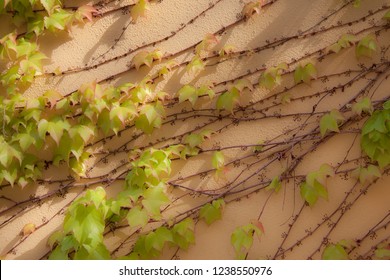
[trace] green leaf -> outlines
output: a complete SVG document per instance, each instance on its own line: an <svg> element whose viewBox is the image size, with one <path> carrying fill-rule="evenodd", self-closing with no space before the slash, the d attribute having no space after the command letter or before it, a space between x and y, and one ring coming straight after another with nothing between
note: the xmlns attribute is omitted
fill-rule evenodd
<svg viewBox="0 0 390 280"><path fill-rule="evenodd" d="M55 8L59 7L59 2L56 0L39 0L42 5L48 13L49 14L51 14L53 12Z"/></svg>
<svg viewBox="0 0 390 280"><path fill-rule="evenodd" d="M270 90L271 90L276 86L280 85L281 83L281 75L283 71L288 69L288 65L286 63L282 63L278 65L279 66L269 68L262 73L259 80L259 86L262 86Z"/></svg>
<svg viewBox="0 0 390 280"><path fill-rule="evenodd" d="M197 76L200 72L204 70L205 66L204 62L203 61L198 55L194 56L190 63L187 65L186 69L189 74L193 76Z"/></svg>
<svg viewBox="0 0 390 280"><path fill-rule="evenodd" d="M372 35L367 35L367 36L361 39L357 45L355 51L356 57L359 59L363 57L365 57L372 58L373 54L377 51L377 45L375 37Z"/></svg>
<svg viewBox="0 0 390 280"><path fill-rule="evenodd" d="M187 218L173 226L172 230L174 243L182 249L187 250L190 245L195 243L195 239L194 230L195 225L193 219L189 218Z"/></svg>
<svg viewBox="0 0 390 280"><path fill-rule="evenodd" d="M295 84L297 84L303 81L304 83L309 84L311 80L312 79L316 79L317 75L317 71L314 65L315 64L308 62L310 63L308 63L304 65L298 65L294 73L294 78Z"/></svg>
<svg viewBox="0 0 390 280"><path fill-rule="evenodd" d="M375 254L376 258L380 259L384 259L386 260L390 259L390 245L387 243L382 243L378 245L376 251L375 249Z"/></svg>
<svg viewBox="0 0 390 280"><path fill-rule="evenodd" d="M64 30L69 24L72 18L72 13L62 9L58 9L48 17L44 17L44 22L45 28L49 30L50 31L54 32L57 30Z"/></svg>
<svg viewBox="0 0 390 280"><path fill-rule="evenodd" d="M354 177L359 179L360 184L365 184L365 182L369 182L369 183L373 182L376 178L380 178L382 176L380 170L377 166L369 164L366 168L362 167L359 167L352 172L352 174Z"/></svg>
<svg viewBox="0 0 390 280"><path fill-rule="evenodd" d="M388 21L390 21L390 10L388 10L385 14L383 18L384 19Z"/></svg>
<svg viewBox="0 0 390 280"><path fill-rule="evenodd" d="M136 206L131 209L130 209L126 218L130 226L130 227L134 228L138 226L143 227L147 224L149 220L149 216L147 212L142 208L140 206Z"/></svg>
<svg viewBox="0 0 390 280"><path fill-rule="evenodd" d="M66 251L62 251L61 248L61 246L57 246L50 254L48 259L51 260L69 260L68 253Z"/></svg>
<svg viewBox="0 0 390 280"><path fill-rule="evenodd" d="M320 132L322 137L324 137L327 131L339 132L339 123L344 120L344 118L339 111L338 111L334 109L330 113L326 114L321 118L320 123Z"/></svg>
<svg viewBox="0 0 390 280"><path fill-rule="evenodd" d="M160 212L160 208L164 205L166 205L170 200L166 195L163 187L160 183L158 186L151 187L146 190L143 195L144 199L142 200L142 204L145 208L152 216L152 217L156 218L160 217L161 213Z"/></svg>
<svg viewBox="0 0 390 280"><path fill-rule="evenodd" d="M274 177L269 185L265 188L268 192L268 190L273 190L277 193L278 193L282 186L282 184L281 184L279 176L275 176L277 177Z"/></svg>
<svg viewBox="0 0 390 280"><path fill-rule="evenodd" d="M93 205L76 204L72 209L70 213L67 214L64 221L64 228L65 234L69 233L73 233L76 240L81 244L90 244L93 246L95 246L103 241L103 234L105 226L104 218L101 212Z"/></svg>
<svg viewBox="0 0 390 280"><path fill-rule="evenodd" d="M361 4L361 0L354 0L353 5L355 8L359 8Z"/></svg>
<svg viewBox="0 0 390 280"><path fill-rule="evenodd" d="M332 52L337 53L342 49L348 48L352 46L356 42L356 38L354 35L350 34L345 34L341 36L341 37L336 43L327 48L327 52Z"/></svg>
<svg viewBox="0 0 390 280"><path fill-rule="evenodd" d="M224 162L225 162L223 153L220 151L215 151L212 157L212 164L213 168L218 169L216 170L221 170L224 166Z"/></svg>
<svg viewBox="0 0 390 280"><path fill-rule="evenodd" d="M196 88L190 85L185 85L178 91L179 99L179 103L181 103L187 100L194 106L198 98L198 94Z"/></svg>
<svg viewBox="0 0 390 280"><path fill-rule="evenodd" d="M253 91L253 86L250 80L246 79L239 79L234 85L233 87L237 89L240 93L244 91L245 89L249 89L249 91Z"/></svg>
<svg viewBox="0 0 390 280"><path fill-rule="evenodd" d="M376 110L367 120L363 126L362 130L361 143L361 147L364 153L368 155L370 159L374 162L378 162L379 168L384 168L390 164L390 145L388 144L390 141L390 128L388 124L390 123L390 111L385 102L383 110Z"/></svg>
<svg viewBox="0 0 390 280"><path fill-rule="evenodd" d="M348 260L349 258L349 257L345 250L341 245L337 244L331 244L326 247L322 255L322 259L325 260Z"/></svg>
<svg viewBox="0 0 390 280"><path fill-rule="evenodd" d="M216 107L218 110L222 110L224 109L230 112L233 112L233 108L235 104L239 102L239 98L240 96L239 91L235 88L233 87L231 90L224 93L219 96L217 100Z"/></svg>
<svg viewBox="0 0 390 280"><path fill-rule="evenodd" d="M244 226L238 227L235 229L231 236L231 244L233 245L234 251L235 249L237 259L244 259L247 253L252 246L253 242L253 236L255 232L259 237L261 235L262 231L257 227L253 224L251 223L249 224Z"/></svg>
<svg viewBox="0 0 390 280"><path fill-rule="evenodd" d="M371 115L373 111L373 106L370 98L366 97L364 98L352 105L352 112L353 112L360 116L362 113L363 112L367 113Z"/></svg>
<svg viewBox="0 0 390 280"><path fill-rule="evenodd" d="M318 193L316 189L312 186L308 184L305 182L303 182L300 187L300 193L302 198L311 206L312 206L317 202L318 198Z"/></svg>
<svg viewBox="0 0 390 280"><path fill-rule="evenodd" d="M151 232L146 236L145 241L145 249L149 252L152 248L160 252L163 250L165 244L168 243L172 243L173 241L173 235L171 231L168 228L164 227L159 227L159 228L152 232Z"/></svg>
<svg viewBox="0 0 390 280"><path fill-rule="evenodd" d="M215 221L221 219L222 215L222 210L225 204L225 203L223 199L217 199L210 203L208 203L201 207L199 214L199 217L204 219L207 224L209 225Z"/></svg>

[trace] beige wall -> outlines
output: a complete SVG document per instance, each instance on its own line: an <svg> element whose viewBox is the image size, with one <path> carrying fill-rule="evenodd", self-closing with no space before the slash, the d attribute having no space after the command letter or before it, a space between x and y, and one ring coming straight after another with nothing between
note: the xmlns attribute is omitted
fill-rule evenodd
<svg viewBox="0 0 390 280"><path fill-rule="evenodd" d="M61 71L90 64L93 58L107 52L104 59L112 58L144 44L161 39L207 9L211 0L165 0L160 3L153 3L145 18L127 28L114 49L109 49L131 18L119 12L109 14L83 26L73 28L71 34L47 34L40 42L41 50L51 58L45 69L49 73L60 67ZM314 207L304 207L282 247L287 248L303 238L302 245L284 253L286 259L320 258L321 244L325 236L333 243L343 239L360 239L377 225L389 224L390 179L386 174L369 188L366 195L361 195L362 186L354 186L356 180L338 175L328 180L329 201L320 199ZM209 226L200 220L196 226L196 244L186 251L166 249L163 258L198 259L234 259L234 251L229 239L235 227L246 224L263 212L260 219L266 230L260 241L256 239L248 255L248 259L262 259L274 256L291 224L303 205L297 183L283 182L283 191L270 197L270 193L262 190L257 193L242 192L228 197L222 219ZM384 24L382 11L362 21L346 27L339 27L300 39L293 39L278 47L240 58L233 58L209 67L192 81L183 66L171 74L156 87L172 95L185 83L200 85L208 82L221 83L262 67L299 59L307 53L313 53L334 43L342 33L362 31L373 23ZM345 1L278 0L257 15L226 30L219 38L220 43L215 47L216 51L225 44L234 45L237 50L251 49L264 45L267 41L295 35L310 28L333 10L340 8ZM7 212L0 217L0 254L6 254L6 259L35 259L43 257L48 250L46 243L48 236L61 225L64 215L56 215L65 205L81 192L82 188L73 188L64 198L56 197L46 200L40 205L28 203L22 213L20 208ZM256 144L259 140L268 141L277 136L279 140L291 143L289 129L299 128L308 116L301 115L300 120L293 117L271 118L241 122L235 126L229 126L204 143L203 148ZM154 46L167 54L175 54L199 42L208 33L213 33L235 21L243 6L243 1L223 0L175 35ZM258 157L265 161L250 165L258 158L252 157L242 160L240 166L229 165L230 169L225 178L215 179L212 172L202 179L198 176L180 183L195 190L220 190L242 172L240 179L248 178L239 189L273 178L292 162L291 154L272 164L264 171L250 178L261 166L269 161L267 152ZM328 55L319 63L313 55L320 77L329 76L329 81L315 80L309 85L301 84L289 91L293 98L309 95L346 83L359 69L358 62L371 65L372 59L357 61L352 47L337 54ZM346 127L341 134L332 135L314 151L309 153L296 168L294 175L304 175L319 168L323 162L336 166L345 159L360 158L359 136L349 130L361 127L362 120L354 126ZM66 95L87 81L98 81L125 70L133 54L90 70L57 77L40 77L26 94L35 97L51 87ZM371 74L342 91L338 89L333 96L315 97L270 109L266 115L281 114L310 113L314 104L318 103L317 113L341 107L376 75ZM385 0L363 0L362 7L355 9L350 4L313 29L318 30L357 19L390 3ZM160 138L185 133L209 118L197 118L165 125L150 136L141 136L133 145L141 147ZM211 169L211 153L206 153L186 161L175 161L170 180ZM280 100L267 97L293 85L293 75L284 75L283 84L272 91L257 87L252 91L242 95L241 106L264 99L264 103L254 107L260 109ZM192 208L208 200L206 196L191 197L184 190L169 190L172 198L184 196L170 207L167 216ZM28 198L31 193L44 194L59 187L55 185L38 185L22 191L17 187L0 189L0 195L7 195L18 201ZM389 227L377 231L375 236L364 239L360 247L350 255L354 258L371 255L370 247L389 237L390 231ZM156 64L152 69L143 66L139 71L132 70L120 75L111 83L136 82L146 75L155 73L160 66ZM390 79L384 80L384 73L369 93L376 100L389 97ZM99 163L92 172L91 177L117 167L126 154L109 157L107 165ZM115 236L107 235L107 245L112 251L132 230L124 229L115 232ZM227 149L223 151L228 163L252 153L250 149ZM46 224L24 239L18 234L26 223ZM135 131L127 130L121 138L110 141L102 149L115 148L132 136ZM306 151L312 143L303 142L294 146L290 151L296 156ZM177 62L189 61L193 55L193 48L174 56ZM389 32L382 31L378 39L378 46L389 47ZM232 122L228 117L206 127L215 131ZM308 120L308 126L299 130L298 135L306 133L318 124L318 119L313 117ZM308 238L304 237L336 209L335 215ZM187 103L168 109L167 115L186 109L190 112L191 106ZM52 178L63 177L63 169L51 169L46 174ZM215 108L215 102L201 101L194 109ZM127 253L131 247L133 238L118 251L117 257ZM120 189L121 181L108 188L112 195ZM347 203L356 200L347 211L341 201L347 196ZM332 75L352 69L351 77ZM247 76L253 83L257 82L260 72ZM341 170L355 167L357 162L341 166ZM222 91L228 87L220 83L215 91ZM372 61L380 63L381 57L377 52ZM3 210L11 204L2 200L0 205ZM383 56L388 61L390 53L387 49ZM260 117L261 113L249 113L249 116ZM330 227L341 216L335 228ZM289 144L278 146L285 149ZM119 1L122 6L127 1Z"/></svg>

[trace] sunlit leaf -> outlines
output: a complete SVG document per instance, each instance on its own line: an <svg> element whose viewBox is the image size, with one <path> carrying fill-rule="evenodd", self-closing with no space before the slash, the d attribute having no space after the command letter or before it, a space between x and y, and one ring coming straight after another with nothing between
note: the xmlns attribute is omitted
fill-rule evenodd
<svg viewBox="0 0 390 280"><path fill-rule="evenodd" d="M36 225L32 223L30 223L26 224L23 228L22 232L23 236L25 236L29 235L35 231L36 229Z"/></svg>
<svg viewBox="0 0 390 280"><path fill-rule="evenodd" d="M131 208L128 213L126 218L129 224L132 228L134 228L138 226L143 227L147 224L149 220L149 216L146 210L140 207L141 206L136 206L132 208Z"/></svg>
<svg viewBox="0 0 390 280"><path fill-rule="evenodd" d="M242 11L243 16L247 19L248 19L254 15L255 14L260 14L261 9L262 5L262 1L260 0L255 0L257 1L250 2L245 5Z"/></svg>
<svg viewBox="0 0 390 280"><path fill-rule="evenodd" d="M345 250L341 245L337 244L331 244L326 247L322 255L322 259L325 260L348 260L349 258L349 257Z"/></svg>
<svg viewBox="0 0 390 280"><path fill-rule="evenodd" d="M179 99L179 103L181 103L187 100L194 106L198 98L198 94L196 88L190 85L185 85L178 91Z"/></svg>
<svg viewBox="0 0 390 280"><path fill-rule="evenodd" d="M144 199L142 200L142 204L148 211L152 216L153 217L160 217L160 208L164 205L165 205L170 201L168 197L166 195L164 189L161 184L157 186L151 187L146 190L143 195Z"/></svg>
<svg viewBox="0 0 390 280"><path fill-rule="evenodd" d="M148 0L138 0L138 1L135 6L131 8L131 16L133 21L136 22L139 18L140 17L145 17L146 15L147 10L151 9L149 7L150 5Z"/></svg>

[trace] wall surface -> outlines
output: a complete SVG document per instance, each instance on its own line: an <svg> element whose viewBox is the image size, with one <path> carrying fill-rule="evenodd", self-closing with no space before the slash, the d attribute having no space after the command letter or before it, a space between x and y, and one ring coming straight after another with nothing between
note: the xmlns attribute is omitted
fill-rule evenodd
<svg viewBox="0 0 390 280"><path fill-rule="evenodd" d="M354 116L356 122L340 127L340 133L329 133L322 140L317 127L321 116L332 109L339 109L347 119L353 115L349 109L360 92L374 100L389 99L389 84L390 32L382 26L386 23L382 18L390 3L385 0L363 0L361 7L356 8L342 0L276 0L265 6L260 13L246 20L241 20L241 13L246 1L228 0L164 0L152 2L146 17L132 24L128 8L105 14L82 26L72 28L71 33L46 34L40 41L40 48L50 59L45 66L46 73L73 71L55 76L49 75L41 76L25 94L29 96L37 96L53 87L65 96L86 83L96 80L102 84L120 85L126 82L138 82L147 75L154 76L168 59L153 63L153 67L142 66L137 72L131 65L132 57L140 51L158 49L181 65L164 78L156 79L156 91L164 91L172 98L184 84L201 85L212 82L216 93L222 93L240 78L245 78L255 85L253 91L245 89L233 113L215 111L215 99L200 98L193 108L188 101L178 105L176 100L167 100L167 116L162 126L149 136L133 128L126 129L120 136L91 146L95 156L88 162L93 169L87 174L92 178L106 173L113 176L124 171L122 162L128 158L127 154L119 151L106 156L100 151L113 151L125 143L127 148L154 146L158 147L177 142L190 132L209 128L216 133L202 144L203 153L191 159L174 161L172 173L167 181L182 186L166 190L173 202L165 212L164 218L174 217L224 193L226 203L222 218L209 226L201 219L195 225L196 242L187 251L165 247L162 259L235 259L235 253L230 241L233 230L254 220L260 220L266 232L259 239L255 238L247 259L283 258L288 259L320 259L325 244L342 240L354 240L359 245L349 253L352 258L371 258L376 245L390 238L390 202L390 178L386 173L374 183L361 185L347 172L362 164L359 131L367 117ZM51 233L62 225L66 206L84 191L82 184L94 179L83 178L64 194L52 195L37 204L31 197L55 192L60 186L56 184L40 184L23 189L5 187L0 190L0 194L25 203L2 213L0 220L0 253L7 259L44 259L49 251L47 240ZM323 162L333 166L338 174L327 179L328 199L321 199L312 207L307 206L301 198L299 186L306 173L318 170ZM360 39L377 31L378 50L372 58L357 59L353 47L341 51L337 55L324 50L337 41L342 34L353 33ZM207 67L195 77L186 72L186 65L194 55L194 48L207 34L215 34L219 41L210 53L203 54ZM115 258L129 253L135 240L134 230L125 227L106 234L106 243ZM271 90L258 86L258 79L264 69L283 62L289 65L280 85ZM317 68L317 78L308 83L294 84L293 71L298 64L311 61ZM282 183L282 189L277 194L264 190L265 183L296 163L294 170ZM212 151L222 149L227 167L223 176L216 177L211 163ZM45 171L45 178L67 180L67 168L53 168ZM20 231L27 222L40 226L35 232L26 237L20 236ZM214 55L225 45L234 45L234 53L221 59ZM130 3L126 1L115 1L100 9L104 12ZM106 189L112 197L121 187L123 181L117 180ZM262 141L265 145L261 153L254 153L252 147ZM9 209L13 202L0 200L0 210ZM156 226L152 223L142 230L147 231ZM282 98L292 99L281 103Z"/></svg>

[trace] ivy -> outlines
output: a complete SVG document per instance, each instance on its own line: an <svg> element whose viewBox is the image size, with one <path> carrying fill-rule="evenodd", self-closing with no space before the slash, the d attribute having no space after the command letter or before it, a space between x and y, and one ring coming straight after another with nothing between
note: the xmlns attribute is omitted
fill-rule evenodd
<svg viewBox="0 0 390 280"><path fill-rule="evenodd" d="M332 167L327 164L323 164L318 171L314 171L307 174L306 179L300 186L300 193L302 198L307 202L309 206L314 206L314 205L320 197L327 200L328 198L328 192L326 188L326 178L329 177L334 176L334 172Z"/></svg>
<svg viewBox="0 0 390 280"><path fill-rule="evenodd" d="M364 98L352 105L352 111L358 115L362 115L362 113L365 113L371 115L373 111L373 106L370 98L366 97Z"/></svg>
<svg viewBox="0 0 390 280"><path fill-rule="evenodd" d="M138 0L134 7L131 10L131 17L133 21L134 22L138 21L139 17L145 17L146 15L147 10L151 9L150 8L150 5L149 0Z"/></svg>
<svg viewBox="0 0 390 280"><path fill-rule="evenodd" d="M344 119L343 115L337 110L334 109L329 113L326 114L321 117L320 124L320 132L322 137L324 137L327 132L330 131L335 132L339 132L339 125Z"/></svg>
<svg viewBox="0 0 390 280"><path fill-rule="evenodd" d="M288 65L286 63L282 63L275 67L271 67L264 71L260 77L259 81L259 85L271 90L276 86L280 85L282 80L281 76L283 72L287 70L288 69Z"/></svg>
<svg viewBox="0 0 390 280"><path fill-rule="evenodd" d="M390 259L390 245L387 243L382 243L378 245L374 253L375 253L375 257L379 259L388 260Z"/></svg>
<svg viewBox="0 0 390 280"><path fill-rule="evenodd" d="M364 125L362 129L361 138L361 146L362 150L373 162L377 162L380 168L386 168L390 163L390 146L387 144L390 143L390 103L388 100L383 106L383 110L375 110L371 116L367 120Z"/></svg>
<svg viewBox="0 0 390 280"><path fill-rule="evenodd" d="M222 199L219 199L215 200L210 203L205 204L200 210L199 215L200 218L205 220L205 222L209 225L213 223L215 221L221 219L222 215L222 211L225 204L224 200Z"/></svg>
<svg viewBox="0 0 390 280"><path fill-rule="evenodd" d="M327 48L328 52L331 52L338 53L343 49L349 48L350 47L354 45L356 41L356 37L352 34L345 34L340 37L340 38L336 43Z"/></svg>
<svg viewBox="0 0 390 280"><path fill-rule="evenodd" d="M231 243L235 251L237 260L238 259L244 259L249 250L252 246L253 242L253 237L255 233L259 238L264 232L264 230L261 225L260 227L255 225L254 223L249 223L249 224L242 226L236 228L233 232L231 236Z"/></svg>
<svg viewBox="0 0 390 280"><path fill-rule="evenodd" d="M294 75L294 80L296 84L303 82L307 84L309 84L311 80L311 79L315 79L317 76L317 70L313 63L309 62L310 63L302 64L298 65L295 70Z"/></svg>
<svg viewBox="0 0 390 280"><path fill-rule="evenodd" d="M372 58L373 54L377 51L377 44L374 36L372 35L367 35L367 36L361 39L356 46L355 52L358 59L364 57Z"/></svg>

